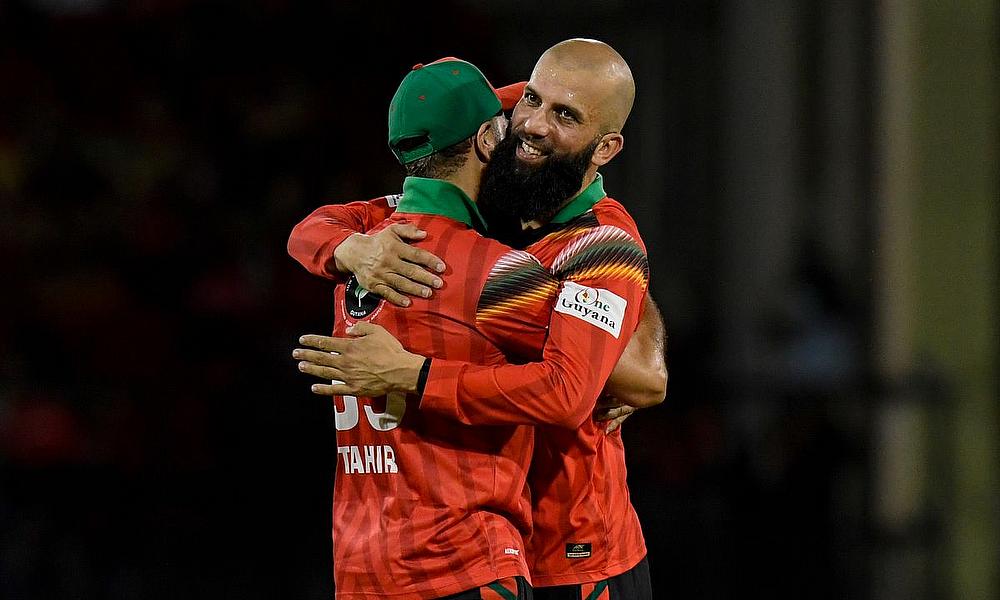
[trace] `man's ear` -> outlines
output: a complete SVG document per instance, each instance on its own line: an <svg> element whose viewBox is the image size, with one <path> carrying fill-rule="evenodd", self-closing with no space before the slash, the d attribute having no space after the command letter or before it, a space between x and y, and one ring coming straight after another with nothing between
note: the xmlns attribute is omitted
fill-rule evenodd
<svg viewBox="0 0 1000 600"><path fill-rule="evenodd" d="M476 153L480 160L485 163L489 161L492 152L496 145L496 142L491 123L488 121L481 124L475 136L475 144Z"/></svg>
<svg viewBox="0 0 1000 600"><path fill-rule="evenodd" d="M620 133L612 132L604 135L600 140L595 150L591 160L592 163L598 166L602 166L610 161L623 149L624 143L624 138Z"/></svg>

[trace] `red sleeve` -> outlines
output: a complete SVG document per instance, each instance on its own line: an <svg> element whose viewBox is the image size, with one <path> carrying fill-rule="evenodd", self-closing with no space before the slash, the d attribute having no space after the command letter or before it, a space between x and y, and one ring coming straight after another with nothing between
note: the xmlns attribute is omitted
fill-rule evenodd
<svg viewBox="0 0 1000 600"><path fill-rule="evenodd" d="M342 274L337 271L333 257L336 247L354 233L364 233L381 222L394 212L399 196L393 195L369 200L336 205L326 205L318 208L293 228L287 243L287 250L290 255L311 273L330 279L340 279Z"/></svg>
<svg viewBox="0 0 1000 600"><path fill-rule="evenodd" d="M631 233L615 225L603 225L584 231L569 242L553 263L552 270L562 280L541 361L522 365L482 366L436 359L432 360L420 407L467 424L477 425L515 423L544 424L576 428L588 418L603 387L637 325L648 283L648 268L645 251L633 224Z"/></svg>

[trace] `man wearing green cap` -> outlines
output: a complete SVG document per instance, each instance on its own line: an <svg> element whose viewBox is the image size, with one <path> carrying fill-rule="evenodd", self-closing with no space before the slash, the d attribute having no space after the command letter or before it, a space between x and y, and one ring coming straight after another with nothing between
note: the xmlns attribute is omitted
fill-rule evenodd
<svg viewBox="0 0 1000 600"><path fill-rule="evenodd" d="M337 396L335 403L338 451L333 524L335 589L338 598L531 598L524 541L531 528L531 509L525 480L533 448L533 428L522 425L456 428L447 418L417 411L406 395L393 393L373 398L355 395ZM468 257L469 269L441 273L446 284L432 300L402 310L361 287L353 276L335 288L335 335L342 336L356 324L378 323L404 341L408 347L428 356L455 358L482 364L503 364L505 356L533 357L543 342L553 294L534 292L555 289L556 283L533 257L483 237L484 222L472 198L478 194L483 166L507 127L498 94L474 65L451 58L415 67L401 82L389 108L389 144L408 172L396 212L375 231L393 226L416 226L427 233L422 249L452 259ZM520 312L515 320L490 319L482 310L484 290L492 290L492 298L517 304ZM422 356L414 366L415 379L427 376ZM315 359L317 353L302 350L304 360Z"/></svg>
<svg viewBox="0 0 1000 600"><path fill-rule="evenodd" d="M532 537L532 569L552 597L599 594L608 589L614 598L649 597L648 574L644 561L645 547L624 484L624 462L619 438L602 438L607 433L579 420L581 403L589 410L636 325L648 277L644 251L634 224L619 205L605 196L595 168L611 159L621 148L620 130L631 104L630 89L612 99L610 108L596 109L593 97L608 94L576 94L563 83L590 79L596 66L608 70L608 56L619 73L624 61L605 45L573 40L544 54L515 113L515 139L511 139L507 168L515 172L523 161L547 167L528 169L537 182L519 194L518 212L542 225L531 247L562 281L558 303L552 315L544 363L477 367L444 355L381 351L365 356L372 363L389 356L401 362L396 372L409 374L402 378L373 369L383 381L373 381L372 393L396 389L420 393L420 414L442 415L470 424L509 423L546 423L572 429L569 435L548 427L543 438L548 458L535 467L536 519L543 534ZM332 364L323 356L297 354L309 362L302 370L316 375L341 378L349 375L356 390L367 391L358 381L351 343L307 339L307 343L345 353ZM477 319L501 316L507 321L524 314L517 298L486 303ZM506 282L518 290L536 284L536 296L546 294L552 284L523 279ZM384 340L370 325L356 328L368 338ZM625 382L640 383L648 373L641 369ZM572 153L560 152L560 145L586 144ZM434 356L433 361L423 360L420 378L414 375L422 356ZM605 504L605 510L593 512L593 501ZM343 394L344 386L319 386ZM622 78L604 77L621 89ZM396 154L420 147L406 143ZM603 457L601 448L618 448ZM617 527L607 515L619 515ZM583 523L567 529L566 522ZM316 366L333 364L342 369Z"/></svg>

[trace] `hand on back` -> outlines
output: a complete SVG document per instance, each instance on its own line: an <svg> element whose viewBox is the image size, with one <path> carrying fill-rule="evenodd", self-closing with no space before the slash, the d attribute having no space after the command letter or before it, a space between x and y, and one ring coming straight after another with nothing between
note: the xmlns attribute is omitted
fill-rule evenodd
<svg viewBox="0 0 1000 600"><path fill-rule="evenodd" d="M372 235L354 234L338 246L334 253L337 267L340 271L353 273L361 286L395 305L403 307L409 306L411 297L431 297L433 289L442 287L443 281L434 272L444 272L445 265L441 259L425 250L412 246L411 242L425 239L426 233L410 223L395 223Z"/></svg>

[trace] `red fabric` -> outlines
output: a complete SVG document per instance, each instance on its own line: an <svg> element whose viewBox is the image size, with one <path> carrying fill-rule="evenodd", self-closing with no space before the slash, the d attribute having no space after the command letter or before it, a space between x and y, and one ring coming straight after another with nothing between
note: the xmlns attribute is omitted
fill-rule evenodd
<svg viewBox="0 0 1000 600"><path fill-rule="evenodd" d="M523 95L524 89L527 83L526 81L521 81L501 87L496 89L497 94L501 101L503 110L508 111L512 110L519 101Z"/></svg>
<svg viewBox="0 0 1000 600"><path fill-rule="evenodd" d="M343 398L336 398L338 457L334 496L334 571L338 598L425 598L451 594L517 575L529 577L523 538L529 534L531 517L526 478L533 446L533 428L524 426L469 427L417 409L416 398ZM429 233L419 246L440 256L448 265L464 265L457 271L450 267L442 276L446 284L429 299L414 299L412 306L404 310L382 301L365 319L386 327L408 348L425 355L488 364L501 364L505 357L488 332L477 326L477 303L495 262L510 252L507 247L479 235L462 224L442 217L396 214L385 224L409 221ZM518 321L506 324L510 336L518 340L533 339L540 346L545 323ZM335 291L335 335L343 336L346 328L356 322L346 311L344 283ZM551 307L543 305L524 313L546 315Z"/></svg>
<svg viewBox="0 0 1000 600"><path fill-rule="evenodd" d="M533 584L540 587L599 581L622 573L635 566L647 552L637 514L630 503L624 450L620 430L608 435L593 419L587 419L575 432L544 425L536 428L536 450L529 481L535 502L533 508L535 529L529 543ZM594 229L602 227L615 227L627 233L646 251L633 219L618 202L606 197L594 205L592 213L595 222L583 223L576 232L571 221L566 230L549 235L527 248L547 266L565 249ZM628 298L628 315L622 331L634 332L649 280L636 281L634 270L622 269L584 269L567 277L592 287L607 287ZM615 340L602 331L600 341L573 336L578 344L594 345L590 355L601 360L593 365L601 371L601 389L627 343L628 335ZM588 558L567 558L567 544L591 543L592 555ZM596 398L597 389L590 394Z"/></svg>
<svg viewBox="0 0 1000 600"><path fill-rule="evenodd" d="M582 319L553 311L542 362L525 365L477 366L434 361L420 405L422 411L433 412L472 424L536 422L536 448L529 480L532 489L534 533L528 543L534 586L541 587L597 581L626 572L647 554L637 515L629 502L624 451L619 431L609 436L588 416L637 324L648 282L645 250L635 223L620 204L608 197L596 203L592 212L581 216L526 248L567 285L568 281L596 290L608 290L628 301L618 338ZM590 544L590 556L567 557L567 544Z"/></svg>
<svg viewBox="0 0 1000 600"><path fill-rule="evenodd" d="M528 543L534 586L538 587L584 583L613 577L635 566L647 552L638 519L629 499L623 447L619 432L608 435L587 416L636 326L648 282L645 249L633 220L618 202L605 197L591 211L553 231L527 249L559 278L593 289L607 290L627 301L627 307L618 338L588 322L561 312L552 312L544 363L512 365L453 356L433 361L418 413L442 415L466 423L538 423L535 454L530 479L535 530ZM517 306L498 302L484 307L478 300L477 322L494 342L506 335L517 337L516 328L503 333L505 322L525 315ZM567 544L590 544L590 555L567 558ZM335 216L341 207L328 207L328 217L341 224L345 219ZM543 283L529 288L542 296L551 292ZM499 322L500 333L491 333L489 320ZM401 336L402 344L413 351L421 352Z"/></svg>
<svg viewBox="0 0 1000 600"><path fill-rule="evenodd" d="M341 280L347 278L336 270L333 254L336 247L354 233L367 232L388 217L395 209L399 195L390 195L363 202L356 202L340 205L326 205L317 209L294 227L287 243L287 251L291 256L311 273L328 279Z"/></svg>

